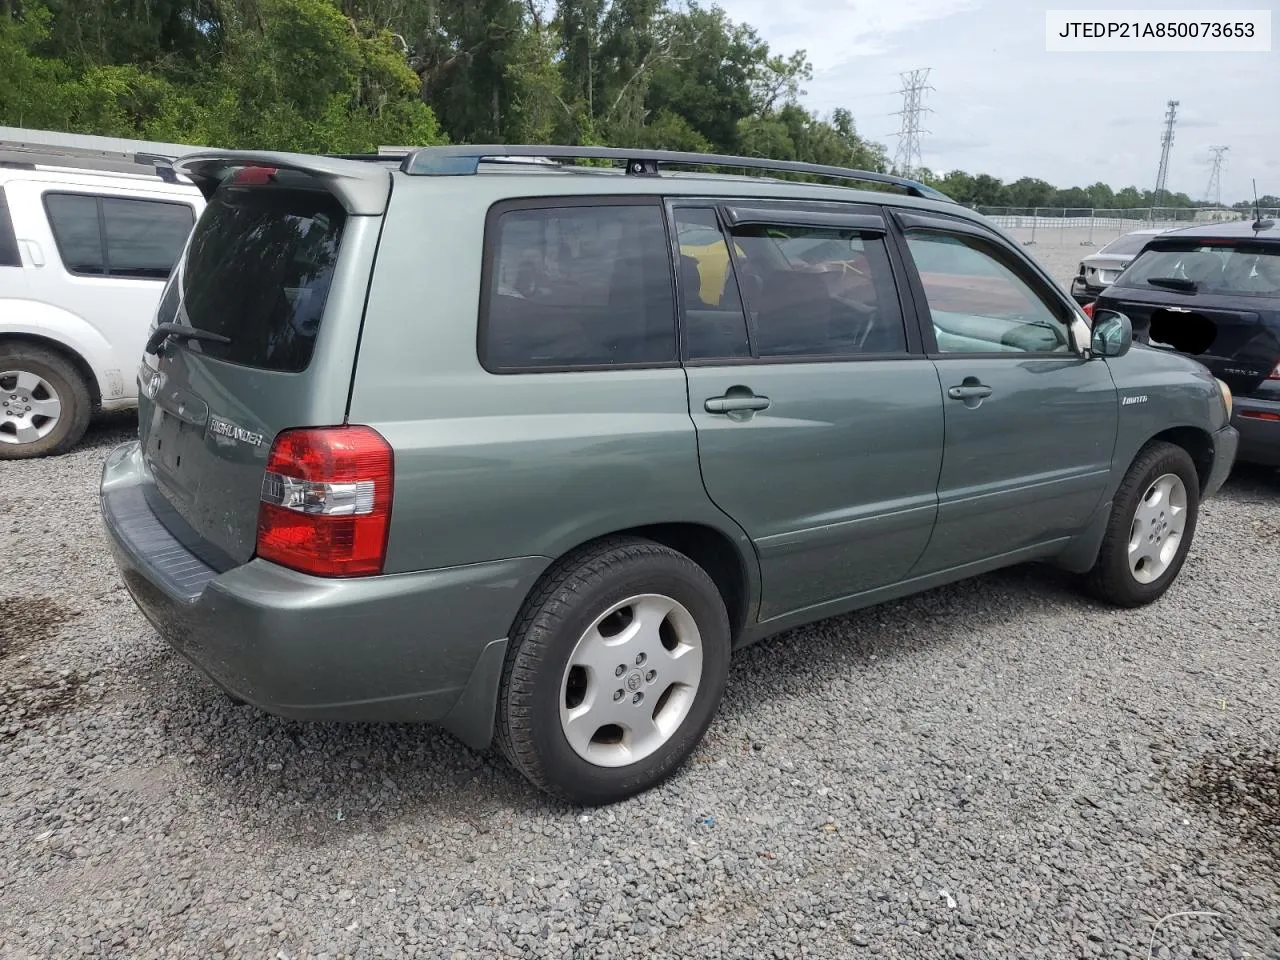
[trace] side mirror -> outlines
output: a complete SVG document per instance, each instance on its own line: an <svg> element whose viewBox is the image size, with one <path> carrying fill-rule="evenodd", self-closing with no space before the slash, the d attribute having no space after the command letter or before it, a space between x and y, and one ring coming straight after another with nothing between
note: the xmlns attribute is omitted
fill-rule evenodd
<svg viewBox="0 0 1280 960"><path fill-rule="evenodd" d="M1129 351L1133 341L1133 331L1130 319L1124 314L1110 310L1099 310L1094 314L1091 344L1091 350L1095 355L1105 357L1120 357Z"/></svg>

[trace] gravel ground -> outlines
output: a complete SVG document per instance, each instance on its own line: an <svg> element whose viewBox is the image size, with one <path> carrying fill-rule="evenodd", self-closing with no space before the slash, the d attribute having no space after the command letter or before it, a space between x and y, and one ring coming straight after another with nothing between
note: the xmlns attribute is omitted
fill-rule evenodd
<svg viewBox="0 0 1280 960"><path fill-rule="evenodd" d="M1159 605L1119 614L1082 600L1058 572L1023 567L782 635L737 657L723 710L693 761L668 785L608 810L568 809L535 792L505 765L428 728L291 724L230 704L150 631L117 581L99 526L95 488L103 454L134 429L127 416L100 424L72 456L0 465L0 546L7 570L0 593L0 957L585 957L1127 957L1280 958L1280 636L1275 628L1280 568L1280 474L1241 471L1204 510L1194 550L1178 584Z"/></svg>

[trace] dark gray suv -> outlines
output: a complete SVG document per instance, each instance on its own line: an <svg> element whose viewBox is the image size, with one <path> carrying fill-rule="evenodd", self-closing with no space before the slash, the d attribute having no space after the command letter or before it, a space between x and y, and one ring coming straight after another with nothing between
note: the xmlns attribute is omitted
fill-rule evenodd
<svg viewBox="0 0 1280 960"><path fill-rule="evenodd" d="M690 754L717 712L733 649L785 629L1023 561L1048 560L1077 573L1096 595L1124 607L1155 601L1176 578L1193 539L1199 503L1223 483L1236 451L1229 389L1195 361L1136 344L1124 315L1086 316L1015 244L980 217L917 184L876 173L734 158L578 147L430 147L388 162L263 153L205 153L180 163L209 199L163 297L140 367L141 436L111 453L102 472L102 510L124 583L157 630L222 688L263 709L294 719L433 721L478 749L493 741L533 783L577 803L611 802L659 783ZM691 171L754 168L863 187Z"/></svg>

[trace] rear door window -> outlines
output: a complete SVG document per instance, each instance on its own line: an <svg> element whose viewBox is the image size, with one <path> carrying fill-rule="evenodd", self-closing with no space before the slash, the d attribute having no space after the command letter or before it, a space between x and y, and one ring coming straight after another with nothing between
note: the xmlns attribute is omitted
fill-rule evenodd
<svg viewBox="0 0 1280 960"><path fill-rule="evenodd" d="M228 337L230 343L198 342L188 348L230 363L283 372L299 372L309 365L334 274L347 215L335 197L322 189L273 186L221 186L213 196L192 233L186 259L180 269L181 319L193 327Z"/></svg>
<svg viewBox="0 0 1280 960"><path fill-rule="evenodd" d="M568 203L562 199L552 204L518 202L493 209L486 234L487 251L479 346L480 362L491 372L508 372L660 365L677 362L676 329L672 276L662 209L657 201Z"/></svg>
<svg viewBox="0 0 1280 960"><path fill-rule="evenodd" d="M181 252L195 220L192 205L180 202L64 193L50 193L45 195L45 204L56 245L65 268L71 273L86 276L108 276L129 279L165 280Z"/></svg>
<svg viewBox="0 0 1280 960"><path fill-rule="evenodd" d="M679 280L688 359L693 360L724 360L750 358L849 359L862 356L906 353L907 343L902 314L884 240L880 234L853 229L767 224L742 225L731 234L732 256L714 208L675 207L674 218L678 246Z"/></svg>
<svg viewBox="0 0 1280 960"><path fill-rule="evenodd" d="M905 328L883 236L850 229L755 225L739 228L732 233L738 278L752 322L753 351L760 357L804 357L839 358L907 352Z"/></svg>
<svg viewBox="0 0 1280 960"><path fill-rule="evenodd" d="M74 274L101 275L105 272L104 246L96 197L79 194L46 194L44 202L59 255L66 270Z"/></svg>

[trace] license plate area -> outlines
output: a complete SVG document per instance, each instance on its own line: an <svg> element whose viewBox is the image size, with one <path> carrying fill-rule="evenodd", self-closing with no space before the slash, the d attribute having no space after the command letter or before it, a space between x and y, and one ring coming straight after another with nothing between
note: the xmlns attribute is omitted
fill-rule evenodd
<svg viewBox="0 0 1280 960"><path fill-rule="evenodd" d="M167 411L160 410L150 433L148 455L153 474L167 486L183 495L185 499L194 500L199 486L199 471L193 456L197 457L203 434L203 429Z"/></svg>

